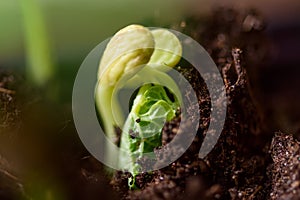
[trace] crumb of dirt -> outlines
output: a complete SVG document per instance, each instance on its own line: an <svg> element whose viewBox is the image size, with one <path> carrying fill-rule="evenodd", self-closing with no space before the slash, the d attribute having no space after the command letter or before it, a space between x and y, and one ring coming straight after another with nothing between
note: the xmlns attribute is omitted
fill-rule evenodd
<svg viewBox="0 0 300 200"><path fill-rule="evenodd" d="M18 110L17 110L14 98L15 91L11 89L10 88L14 82L14 76L11 75L3 72L1 73L0 74L0 127L1 133L5 133L5 128L9 127L12 124L16 121L18 114Z"/></svg>
<svg viewBox="0 0 300 200"><path fill-rule="evenodd" d="M283 200L289 199L290 200L295 200L300 198L300 142L291 135L285 134L278 132L273 138L271 145L271 149L270 149L273 162L272 166L270 168L270 172L272 188L270 195L270 199Z"/></svg>

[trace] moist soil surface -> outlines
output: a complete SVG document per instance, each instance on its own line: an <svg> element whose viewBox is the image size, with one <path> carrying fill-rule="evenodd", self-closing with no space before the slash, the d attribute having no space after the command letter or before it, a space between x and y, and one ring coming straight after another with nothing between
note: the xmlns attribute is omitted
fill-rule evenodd
<svg viewBox="0 0 300 200"><path fill-rule="evenodd" d="M200 74L191 66L183 62L178 69L192 85L197 94L200 107L199 110L201 118L198 133L189 149L177 160L167 167L153 172L139 175L137 179L139 190L129 190L127 186L127 179L131 174L117 172L111 183L124 199L299 199L299 143L293 136L280 133L274 133L268 125L265 114L260 108L256 98L255 83L251 82L257 80L252 68L258 68L265 63L268 58L267 52L270 47L270 42L264 33L265 23L255 11L237 12L233 10L218 9L204 22L199 18L193 16L171 27L190 36L201 44L209 53L215 62L222 76L226 88L227 104L227 110L225 124L218 142L211 152L203 159L199 159L199 150L206 134L213 134L219 130L205 133L211 121L218 120L210 118L211 98L208 91L201 75L213 79L213 74ZM163 144L170 142L177 133L180 119L176 119L166 124L163 131ZM188 97L189 91L184 95Z"/></svg>
<svg viewBox="0 0 300 200"><path fill-rule="evenodd" d="M253 11L238 12L230 9L219 9L212 12L211 16L204 18L192 16L170 27L190 36L200 43L208 52L216 64L222 77L225 86L227 107L225 123L219 139L212 151L203 159L199 158L199 150L205 137L209 134L216 134L217 130L206 132L211 123L220 119L211 117L211 99L219 100L217 96L211 97L203 77L214 80L215 74L201 74L187 62L181 62L177 69L191 84L197 95L199 108L191 102L187 111L192 117L194 112L200 112L199 128L193 142L186 152L178 159L165 168L148 173L142 173L136 177L137 190L128 189L128 180L130 174L119 171L114 174L113 178L108 177L104 172L103 166L87 153L77 137L60 138L64 142L56 147L58 155L53 161L53 165L57 165L52 172L63 179L67 189L67 199L184 199L300 199L300 143L290 134L275 132L256 97L259 95L255 89L255 74L252 70L265 64L268 57L267 52L271 45L263 30L267 25L257 13ZM0 79L1 139L7 128L18 124L20 108L16 106L15 100L18 86L11 74L1 72ZM15 174L4 157L0 153L0 199L31 199L25 182ZM171 142L175 135L182 136L178 126L188 127L191 119L182 119L178 117L170 122L166 123L163 129L163 145ZM74 127L70 127L62 131L74 133ZM187 91L183 96L188 100L191 91ZM219 113L221 105L217 105L215 111ZM162 146L154 151L159 152Z"/></svg>

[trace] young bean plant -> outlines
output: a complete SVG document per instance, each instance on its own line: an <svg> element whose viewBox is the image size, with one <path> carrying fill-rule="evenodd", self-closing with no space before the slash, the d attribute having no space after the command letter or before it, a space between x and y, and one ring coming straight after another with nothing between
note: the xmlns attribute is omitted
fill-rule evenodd
<svg viewBox="0 0 300 200"><path fill-rule="evenodd" d="M117 161L120 168L130 172L133 178L129 180L129 184L130 188L135 188L135 177L139 172L140 166L137 161L146 153L153 152L156 147L161 146L162 140L162 129L166 121L170 121L176 116L176 112L181 104L181 98L177 83L166 73L180 61L182 52L182 47L180 42L174 34L165 29L159 29L151 30L139 25L130 25L117 32L111 39L107 45L100 62L98 73L98 82L96 87L95 96L96 107L101 119L104 130L108 138L113 142L117 137L115 131L116 126L122 129L120 147L121 151ZM121 88L139 88L138 92L134 99L130 112L125 122L122 110L115 95ZM116 161L115 154L108 147L106 158L110 161Z"/></svg>

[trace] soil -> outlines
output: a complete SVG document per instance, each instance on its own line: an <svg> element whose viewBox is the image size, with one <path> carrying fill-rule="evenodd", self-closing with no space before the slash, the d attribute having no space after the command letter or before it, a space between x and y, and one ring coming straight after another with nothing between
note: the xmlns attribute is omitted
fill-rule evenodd
<svg viewBox="0 0 300 200"><path fill-rule="evenodd" d="M200 159L198 155L203 139L206 135L215 133L206 133L209 124L216 119L210 118L211 98L208 91L202 76L208 76L212 79L213 74L199 74L193 67L186 63L177 69L186 77L196 91L198 98L200 117L198 132L191 146L180 158L167 167L148 173L143 173L137 176L136 180L139 190L129 190L127 180L130 174L117 171L112 179L105 175L102 165L89 155L76 137L60 137L62 144L56 146L58 158L53 159L57 176L61 176L68 191L68 199L97 199L101 198L112 199L256 199L300 199L300 142L291 135L273 131L266 115L258 102L254 69L266 63L270 46L268 38L264 33L265 24L262 17L254 11L239 12L229 9L217 9L205 21L200 17L192 16L172 26L172 28L191 36L201 44L209 53L217 65L226 87L227 105L226 121L220 137L215 147L204 159ZM7 132L7 128L16 125L16 121L20 120L19 109L16 105L15 100L16 84L12 75L0 72L0 107L1 111L0 122L1 135ZM22 181L16 175L0 152L0 199L30 199L26 190L26 182L24 188ZM167 144L177 135L181 134L178 130L179 123L188 126L190 119L182 119L178 117L164 126L163 133L163 144ZM74 126L67 128L64 132L75 132ZM192 104L188 112L196 112ZM189 91L185 92L184 98L189 98ZM109 180L111 187L108 186Z"/></svg>
<svg viewBox="0 0 300 200"><path fill-rule="evenodd" d="M200 75L190 66L178 69L189 81L197 92L200 108L200 127L193 143L183 156L169 166L160 170L138 176L140 190L128 190L126 178L130 175L118 172L111 183L124 199L299 199L299 143L291 135L277 134L273 137L274 134L268 126L269 123L256 101L255 96L256 92L253 88L256 77L252 70L266 63L270 46L269 40L264 33L265 23L259 15L254 11L237 12L229 9L219 9L214 12L210 18L204 23L201 18L193 16L172 27L194 38L207 50L217 65L225 83L228 103L226 122L218 143L205 159L199 159L197 155L210 120L218 120L209 118L210 110L210 99L208 91ZM163 134L163 143L170 142L175 134L180 120L176 119L165 126ZM250 80L248 70L252 76ZM201 76L214 76L205 74Z"/></svg>
<svg viewBox="0 0 300 200"><path fill-rule="evenodd" d="M0 105L1 111L0 122L0 126L3 128L8 128L17 118L18 112L15 105L13 96L15 93L15 91L11 89L6 89L12 87L12 85L15 81L13 76L7 73L6 73L0 71Z"/></svg>
<svg viewBox="0 0 300 200"><path fill-rule="evenodd" d="M20 199L25 197L24 190L23 186L18 176L16 176L15 171L7 159L2 154L4 137L5 139L9 136L5 135L10 131L12 126L15 124L19 117L19 110L16 105L15 98L14 99L15 92L14 88L16 88L16 81L13 75L2 71L0 71L0 145L0 199ZM8 137L12 137L11 135Z"/></svg>

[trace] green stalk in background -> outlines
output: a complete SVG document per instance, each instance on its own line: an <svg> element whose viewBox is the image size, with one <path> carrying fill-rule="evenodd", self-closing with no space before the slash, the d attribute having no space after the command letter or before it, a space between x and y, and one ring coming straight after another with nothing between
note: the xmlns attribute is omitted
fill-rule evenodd
<svg viewBox="0 0 300 200"><path fill-rule="evenodd" d="M51 55L51 47L49 42L49 38L47 34L45 23L40 6L38 0L20 0L21 9L23 16L24 31L25 33L24 37L25 43L27 64L26 69L26 75L29 81L38 87L43 87L54 77L55 71L53 59Z"/></svg>

